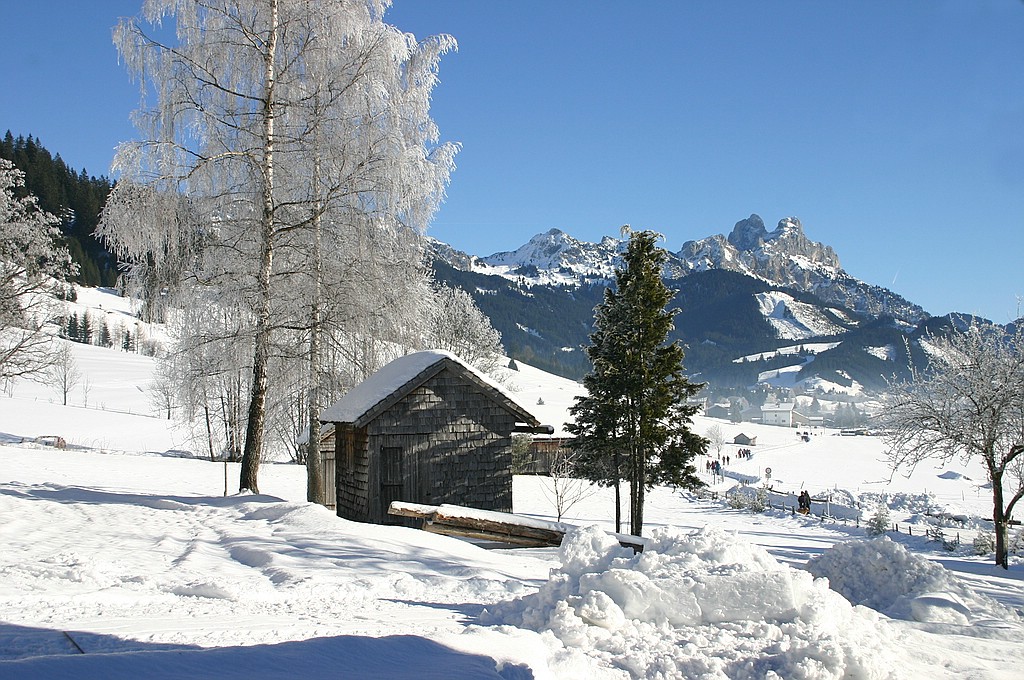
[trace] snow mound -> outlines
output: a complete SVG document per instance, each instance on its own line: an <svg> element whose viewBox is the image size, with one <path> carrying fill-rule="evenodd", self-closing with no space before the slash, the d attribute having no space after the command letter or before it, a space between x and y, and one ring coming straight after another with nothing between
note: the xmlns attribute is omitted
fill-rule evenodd
<svg viewBox="0 0 1024 680"><path fill-rule="evenodd" d="M831 588L853 603L872 608L892 618L921 622L965 625L976 624L994 619L1019 623L1019 618L1013 611L984 595L976 592L941 565L909 550L885 536L877 539L842 543L808 561L807 570L817 578L827 578Z"/></svg>
<svg viewBox="0 0 1024 680"><path fill-rule="evenodd" d="M483 617L490 623L512 625L552 634L567 655L585 648L609 670L625 671L629 677L799 678L888 678L898 666L875 611L854 606L828 588L827 581L781 564L763 549L711 527L687 533L674 528L656 529L645 552L635 555L595 526L569 532L560 549L561 568L553 569L549 580L534 594L492 606Z"/></svg>

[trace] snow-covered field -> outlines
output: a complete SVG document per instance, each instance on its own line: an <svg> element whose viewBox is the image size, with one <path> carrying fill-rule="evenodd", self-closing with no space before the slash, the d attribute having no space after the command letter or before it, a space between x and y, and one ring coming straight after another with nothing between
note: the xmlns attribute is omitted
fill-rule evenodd
<svg viewBox="0 0 1024 680"><path fill-rule="evenodd" d="M806 443L788 429L697 419L698 431L717 424L729 439L741 431L759 437L752 458L738 461L734 444L721 451L732 458L725 478L711 485L720 495L742 478L765 482L769 467L777 505L804 487L817 499L814 512L868 517L877 501L888 503L894 520L917 529L870 542L855 521L826 521L777 509L757 514L659 487L650 494L646 515L652 546L637 556L606 536L613 510L609 490L591 489L563 517L585 528L567 537L561 549L495 549L411 529L350 523L304 501L304 469L280 463L261 468L261 495L236 495L238 466L166 454L186 446L167 420L155 416L145 396L151 360L76 344L75 352L90 382L87 409L80 388L65 408L47 386L15 383L0 399L0 678L505 678L1020 678L1024 667L1024 563L1015 557L1008 572L994 568L990 556L974 556L970 543L990 508L981 469L919 469L909 478L889 478L879 440L815 430ZM516 378L519 399L548 423L571 398L571 384L524 366ZM552 484L549 478L516 477L514 495L516 512L554 520ZM934 519L925 512L965 518L964 526L947 526L946 534L964 533L961 547L950 552L922 534ZM70 443L65 451L21 440L59 434Z"/></svg>

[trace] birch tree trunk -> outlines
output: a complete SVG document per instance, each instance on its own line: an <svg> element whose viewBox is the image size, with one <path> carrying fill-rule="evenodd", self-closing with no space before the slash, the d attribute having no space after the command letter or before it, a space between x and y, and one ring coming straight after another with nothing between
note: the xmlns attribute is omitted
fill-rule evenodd
<svg viewBox="0 0 1024 680"><path fill-rule="evenodd" d="M307 402L308 424L308 444L306 460L307 478L307 501L319 504L326 503L325 484L334 480L324 480L320 446L321 432L319 413L321 408L320 397L321 338L322 328L321 312L323 284L322 241L322 208L319 204L315 206L313 218L312 274L312 289L309 304L310 313L309 324L308 398ZM319 189L321 168L318 156L313 166L313 183L315 188Z"/></svg>
<svg viewBox="0 0 1024 680"><path fill-rule="evenodd" d="M271 325L270 315L271 303L271 277L273 269L275 225L275 207L274 182L276 53L278 38L278 0L270 0L270 23L265 58L265 92L263 104L263 156L261 169L263 177L263 195L260 238L261 258L258 281L252 381L246 435L242 458L239 489L258 493L258 471L262 456L268 382L267 378Z"/></svg>

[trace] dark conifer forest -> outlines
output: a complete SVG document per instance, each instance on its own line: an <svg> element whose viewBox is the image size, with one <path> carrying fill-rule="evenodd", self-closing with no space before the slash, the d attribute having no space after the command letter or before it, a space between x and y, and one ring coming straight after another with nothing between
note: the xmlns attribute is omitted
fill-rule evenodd
<svg viewBox="0 0 1024 680"><path fill-rule="evenodd" d="M20 135L16 137L8 130L0 143L0 157L12 161L18 169L25 173L25 190L38 198L40 207L61 219L60 228L72 257L79 267L79 273L74 280L82 285L114 287L117 279L116 259L92 234L98 223L101 211L113 184L104 176L89 176L85 169L76 171L65 163L59 154L54 155L44 147L37 137Z"/></svg>

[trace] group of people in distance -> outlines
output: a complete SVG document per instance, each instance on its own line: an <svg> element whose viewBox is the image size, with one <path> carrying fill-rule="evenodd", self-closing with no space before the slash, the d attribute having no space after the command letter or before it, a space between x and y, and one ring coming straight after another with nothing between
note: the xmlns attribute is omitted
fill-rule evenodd
<svg viewBox="0 0 1024 680"><path fill-rule="evenodd" d="M799 512L803 514L807 514L810 512L811 500L810 494L806 490L802 490L798 497Z"/></svg>

